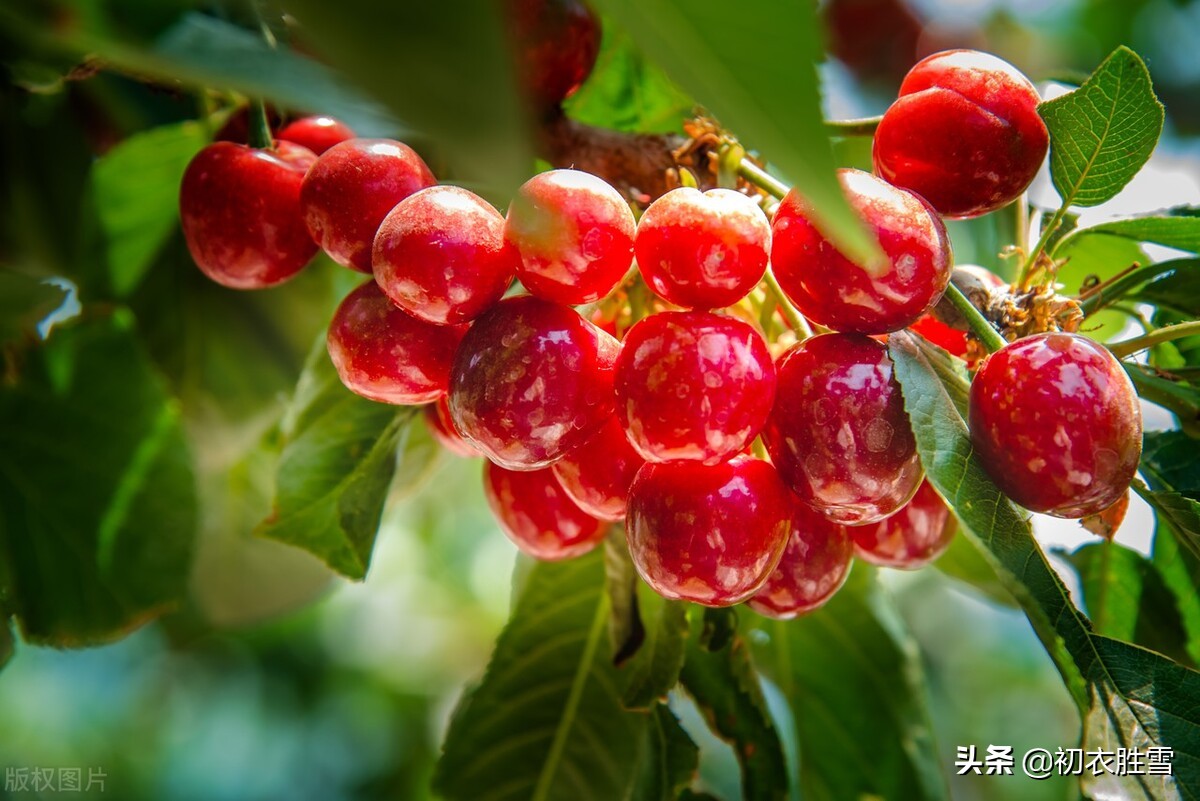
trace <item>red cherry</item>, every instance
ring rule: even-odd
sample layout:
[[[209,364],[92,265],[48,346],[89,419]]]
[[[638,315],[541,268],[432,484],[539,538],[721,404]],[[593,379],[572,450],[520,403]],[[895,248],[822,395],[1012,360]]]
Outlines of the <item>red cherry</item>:
[[[933,562],[948,548],[952,540],[956,526],[949,509],[928,481],[924,481],[910,501],[898,511],[878,523],[850,528],[856,555],[863,560],[879,566],[904,569],[916,569]]]
[[[1019,339],[984,359],[971,385],[969,412],[971,440],[986,471],[1006,495],[1025,508],[1063,518],[1077,518],[1102,512],[1121,498],[1128,489],[1139,463],[1143,431],[1139,401],[1131,381],[1117,359],[1103,346],[1081,335],[1048,332]]]
[[[585,320],[573,309],[529,296],[506,298],[476,320],[461,344],[451,372],[449,404],[455,428],[495,462],[509,469],[530,470],[548,466],[593,435],[613,413],[612,386],[613,365],[620,347],[616,340]]]
[[[793,504],[787,544],[779,564],[762,587],[748,602],[751,609],[766,616],[781,619],[790,619],[812,611],[826,603],[844,583],[851,566],[853,547],[847,528],[831,521],[796,499]]]
[[[211,280],[234,289],[259,289],[277,285],[296,275],[317,252],[301,220],[299,196],[306,169],[317,159],[308,149],[281,141],[274,151],[263,150],[229,142],[217,142],[203,148],[188,164],[180,188],[180,215],[186,243],[195,263]]]
[[[540,173],[524,184],[509,208],[504,235],[519,251],[518,277],[530,293],[542,298],[569,305],[594,302],[610,293],[632,265],[635,222],[630,208],[618,192],[599,177],[576,170],[562,169]]]
[[[1048,152],[1048,132],[1036,109],[1040,101],[1036,88],[1018,69],[997,57],[974,50],[952,50],[932,55],[917,63],[903,80],[897,101],[885,112],[874,137],[873,154],[876,173],[891,183],[918,193],[942,214],[951,217],[974,217],[1000,208],[1017,198],[1031,183]]]
[[[863,171],[842,169],[838,176],[851,204],[877,236],[889,262],[885,273],[876,277],[838,252],[810,220],[811,212],[808,202],[795,190],[788,193],[776,213],[773,223],[771,262],[782,289],[806,317],[839,331],[881,335],[910,325],[939,301],[949,281],[953,264],[949,239],[940,218],[916,195],[893,187]]]
[[[421,158],[407,145],[389,139],[352,139],[333,146],[321,155],[304,180],[301,197],[304,220],[313,239],[338,263],[366,273],[371,273],[372,244],[376,233],[384,218],[395,205],[416,191],[434,184],[435,178]]]
[[[844,334],[828,334],[811,338],[790,349],[778,363],[776,401],[762,436],[783,480],[807,503],[833,521],[849,525],[861,525],[881,520],[899,509],[915,493],[923,474],[901,393],[885,346],[867,336]]]
[[[463,438],[454,427],[448,405],[448,396],[442,395],[435,401],[424,407],[424,414],[426,423],[435,440],[445,449],[458,456],[471,459],[482,455],[469,441]]]
[[[294,142],[308,148],[319,156],[335,145],[347,140],[355,138],[355,132],[351,128],[341,121],[329,116],[309,116],[294,121],[280,129],[276,135],[279,139]]]
[[[671,191],[652,202],[639,220],[635,240],[636,261],[642,276],[653,291],[675,305],[700,309],[719,308],[735,304],[760,282],[766,269],[771,232],[770,224],[760,207],[746,195],[728,189],[715,189],[702,193],[695,188],[683,187]]]
[[[961,358],[965,358],[967,351],[967,332],[958,330],[943,323],[931,314],[925,314],[909,326],[910,330],[919,334],[932,343],[941,347],[950,353]]]
[[[437,324],[452,324],[470,321],[501,299],[516,271],[517,254],[503,239],[504,219],[495,208],[473,193],[455,186],[433,186],[419,191],[401,201],[385,217],[375,237],[372,261],[377,282],[395,303],[417,317]]]
[[[665,312],[642,319],[627,332],[616,368],[615,389],[618,415],[635,449],[650,461],[695,460],[710,464],[726,461],[749,445],[761,430],[771,409],[775,388],[775,369],[763,339],[747,322],[708,312]]]
[[[725,463],[710,466],[692,462],[646,463],[638,472],[630,491],[627,518],[627,538],[634,565],[650,587],[667,598],[687,600],[710,606],[726,606],[741,602],[758,590],[776,566],[787,542],[793,500],[769,462],[740,455]]]
[[[599,51],[601,33],[599,21],[587,6],[577,0],[507,0],[506,7],[508,25],[518,59],[517,66],[521,84],[534,107],[539,111],[557,108],[561,102],[575,92],[591,72]]]
[[[417,319],[392,304],[373,281],[368,281],[349,294],[335,311],[327,336],[328,351],[342,381],[348,389],[371,400],[402,405],[415,405],[433,401],[448,390],[450,367],[459,343],[466,331],[467,326],[437,326]]]
[[[484,480],[485,494],[490,508],[507,536],[525,553],[542,560],[561,560],[579,556],[593,549],[603,540],[607,526],[579,509],[563,490],[549,468],[522,472],[507,470],[489,461],[485,467]]]
[[[602,520],[617,521],[625,517],[629,488],[644,460],[629,443],[620,424],[614,415],[596,434],[554,463],[552,468],[564,491],[587,513]]]

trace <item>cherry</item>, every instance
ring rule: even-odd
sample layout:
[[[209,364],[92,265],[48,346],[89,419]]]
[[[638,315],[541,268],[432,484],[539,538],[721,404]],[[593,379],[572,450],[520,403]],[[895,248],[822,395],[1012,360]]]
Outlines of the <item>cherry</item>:
[[[308,148],[319,156],[335,145],[347,140],[355,138],[356,134],[349,126],[333,117],[325,116],[309,116],[293,121],[278,131],[276,135],[279,139],[294,142]]]
[[[639,221],[634,244],[637,264],[643,277],[652,290],[668,301],[679,306],[702,309],[725,307],[736,303],[761,281],[766,269],[771,232],[767,217],[756,203],[741,193],[726,189],[713,189],[703,193],[689,186],[670,191],[650,204]]]
[[[542,560],[561,560],[579,556],[593,549],[603,540],[607,526],[581,510],[563,490],[549,468],[521,472],[509,470],[490,462],[485,466],[484,481],[485,495],[492,511],[507,536],[525,553]]]
[[[449,406],[456,429],[492,460],[509,469],[528,470],[548,466],[596,433],[613,413],[612,386],[613,366],[621,345],[570,308],[529,296],[506,298],[476,320],[460,346],[451,372]]]
[[[904,569],[916,569],[933,562],[950,546],[956,527],[948,507],[929,482],[924,480],[913,497],[904,507],[878,523],[850,528],[856,555],[863,560],[879,566]]]
[[[740,455],[725,463],[710,466],[692,462],[646,463],[637,474],[630,490],[627,518],[627,540],[636,569],[651,588],[667,598],[687,600],[711,606],[726,606],[741,602],[757,591],[778,563],[787,541],[793,500],[769,462]]]
[[[857,75],[863,78],[884,81],[891,86],[895,86],[913,62],[924,30],[922,20],[915,14],[906,0],[831,0],[821,6],[821,15],[826,31],[827,49]]]
[[[783,479],[801,499],[833,521],[848,525],[860,525],[878,521],[898,510],[915,492],[923,475],[899,386],[893,375],[893,366],[884,345],[866,335],[827,334],[810,338],[789,350],[778,363],[776,400],[763,434],[765,444]]]
[[[517,254],[503,239],[504,219],[495,208],[473,193],[455,186],[435,186],[420,190],[399,202],[385,217],[375,237],[372,261],[377,282],[395,303],[417,317],[437,324],[452,324],[470,321],[500,300],[515,274]]]
[[[967,353],[967,332],[950,327],[936,318],[930,312],[919,318],[909,326],[911,330],[919,334],[932,343],[941,347],[953,355],[964,359]]]
[[[315,256],[316,248],[303,224],[300,207],[301,186],[306,170],[315,162],[316,156],[301,146],[281,141],[274,150],[263,150],[229,142],[216,142],[205,147],[189,162],[180,188],[180,213],[185,241],[196,264],[209,278],[225,286],[238,289],[257,289],[277,285],[298,273]]]
[[[450,366],[467,326],[437,326],[417,319],[394,305],[373,281],[368,281],[347,295],[334,314],[327,336],[328,352],[342,381],[348,389],[371,400],[402,405],[422,404],[436,399],[448,390]]]
[[[1102,512],[1126,494],[1139,462],[1142,439],[1142,424],[1139,401],[1132,384],[1118,360],[1104,346],[1077,334],[1047,333],[1022,338],[983,359],[971,386],[969,409],[970,436],[981,463],[998,487],[1015,502],[1030,510],[1064,518],[1077,518]]]
[[[934,54],[915,64],[902,82],[896,102],[886,111],[875,134],[873,155],[876,173],[893,184],[918,193],[943,215],[959,218],[977,216],[1000,208],[1017,198],[1030,185],[1046,155],[1049,142],[1048,131],[1036,110],[1041,98],[1030,81],[1012,65],[992,55],[972,50],[952,50]]]
[[[562,101],[575,92],[591,72],[599,52],[601,33],[599,21],[587,6],[577,0],[506,0],[506,16],[516,55],[518,76],[526,95],[537,111],[555,110]]]
[[[797,499],[792,504],[789,535],[781,561],[762,587],[748,602],[751,609],[766,616],[781,619],[790,619],[815,610],[829,600],[843,584],[850,570],[854,547],[846,527],[831,521]]]
[[[524,184],[509,208],[504,235],[519,251],[518,277],[530,293],[545,299],[570,305],[594,302],[612,291],[632,264],[635,222],[630,208],[615,189],[598,177],[578,170],[560,169],[538,174]]]
[[[435,440],[445,449],[458,456],[466,458],[478,457],[482,454],[469,442],[462,437],[454,427],[448,405],[448,395],[442,395],[438,399],[424,407],[424,414],[426,423]]]
[[[638,470],[645,461],[629,443],[617,418],[613,416],[591,437],[553,464],[552,468],[564,491],[588,514],[603,520],[616,521],[625,517],[629,488]]]
[[[774,216],[771,262],[781,288],[806,317],[838,331],[877,334],[898,330],[911,324],[939,301],[949,281],[952,268],[950,241],[941,220],[921,198],[859,170],[839,169],[839,178],[851,204],[877,236],[889,263],[883,275],[873,276],[841,254],[810,220],[810,204],[795,189],[788,193]]]
[[[433,185],[436,179],[421,158],[407,145],[389,139],[352,139],[333,146],[321,155],[304,180],[301,197],[304,220],[313,239],[338,263],[365,273],[371,273],[372,244],[377,230],[386,215],[397,203],[418,190]]]
[[[774,364],[761,336],[748,323],[712,312],[663,312],[641,320],[627,332],[616,367],[615,390],[618,415],[634,448],[646,459],[655,461],[692,460],[713,464],[727,460],[750,444],[761,430],[771,409],[776,384]]]

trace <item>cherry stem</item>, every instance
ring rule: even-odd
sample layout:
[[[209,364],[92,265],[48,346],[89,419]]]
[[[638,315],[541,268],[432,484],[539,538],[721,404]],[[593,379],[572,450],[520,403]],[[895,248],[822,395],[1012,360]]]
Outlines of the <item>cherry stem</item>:
[[[882,115],[877,116],[842,120],[827,120],[825,124],[826,132],[833,136],[847,137],[856,136],[873,136],[882,120]]]
[[[790,190],[788,186],[746,158],[744,158],[738,163],[737,172],[744,179],[773,196],[781,200],[787,195]]]
[[[796,309],[785,295],[772,271],[769,267],[763,277],[775,302],[779,306],[792,329],[796,332],[798,339],[802,340],[813,336],[813,331],[804,316]]]
[[[1141,336],[1120,342],[1108,345],[1109,350],[1118,358],[1124,358],[1158,344],[1190,336],[1200,335],[1200,321],[1191,321],[1161,328]]]
[[[1008,343],[992,325],[961,291],[957,286],[952,283],[947,286],[945,295],[959,312],[963,315],[976,338],[982,343],[989,353],[993,353],[1004,347]]]
[[[1081,294],[1078,305],[1086,317],[1114,303],[1132,289],[1162,273],[1161,266],[1152,264],[1144,267],[1136,266],[1125,271],[1107,282],[1094,287]]]
[[[275,147],[263,99],[251,99],[249,110],[249,145],[254,148],[270,150]]]

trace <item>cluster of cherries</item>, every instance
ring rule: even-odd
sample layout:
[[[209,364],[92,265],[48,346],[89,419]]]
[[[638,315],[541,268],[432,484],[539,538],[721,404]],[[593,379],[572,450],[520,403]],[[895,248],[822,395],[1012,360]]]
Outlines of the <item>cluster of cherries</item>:
[[[788,618],[820,606],[842,585],[853,558],[907,569],[929,563],[947,547],[954,525],[945,503],[926,481],[883,335],[913,325],[924,326],[952,276],[952,255],[942,216],[970,216],[997,209],[1023,192],[1046,153],[1046,131],[1036,113],[1037,92],[1013,67],[985,54],[953,50],[918,63],[880,126],[875,145],[877,176],[851,169],[839,173],[847,197],[883,247],[888,267],[876,275],[847,259],[819,232],[806,199],[792,191],[768,219],[758,201],[734,190],[679,188],[652,202],[638,220],[619,193],[598,177],[571,169],[544,172],[524,183],[504,215],[466,189],[438,184],[420,156],[399,141],[359,139],[330,123],[306,120],[282,131],[273,152],[220,142],[202,151],[188,169],[180,192],[184,232],[196,262],[211,278],[233,288],[269,287],[295,274],[320,247],[336,262],[373,276],[344,298],[328,329],[328,352],[347,388],[376,402],[426,406],[427,420],[441,443],[459,455],[487,457],[484,490],[505,533],[524,551],[542,560],[574,557],[599,545],[610,522],[624,520],[630,553],[642,578],[663,596],[717,606],[745,602],[763,614]],[[1032,509],[1068,516],[1096,513],[1124,495],[1136,463],[1141,431],[1136,398],[1117,361],[1090,340],[1067,333],[1023,338],[982,362],[972,388],[971,431],[982,458],[1011,497]],[[769,268],[798,312],[826,330],[780,352],[738,304],[763,281]],[[612,309],[625,298],[634,265],[655,299],[650,313],[620,328]]]

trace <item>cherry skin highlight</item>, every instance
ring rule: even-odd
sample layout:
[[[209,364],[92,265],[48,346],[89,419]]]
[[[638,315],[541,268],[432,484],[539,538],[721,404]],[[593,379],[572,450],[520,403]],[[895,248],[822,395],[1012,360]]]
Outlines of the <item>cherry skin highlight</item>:
[[[334,314],[327,336],[328,351],[341,380],[348,389],[371,400],[402,405],[413,405],[431,402],[448,391],[450,367],[467,326],[436,326],[413,317],[397,307],[387,298],[373,281],[368,281],[347,295]]]
[[[879,521],[901,508],[915,493],[923,475],[901,393],[885,346],[867,336],[844,334],[825,334],[806,340],[785,353],[777,365],[776,401],[763,433],[764,442],[782,478],[802,500],[833,521],[848,525],[861,525]]]
[[[1103,346],[1081,335],[1049,332],[1019,339],[984,359],[971,385],[969,411],[970,437],[984,468],[1004,494],[1025,508],[1063,518],[1077,518],[1101,512],[1115,503],[1127,492],[1140,460],[1143,428],[1139,401],[1131,381],[1117,359]]]
[[[760,207],[746,195],[728,189],[714,189],[703,193],[691,187],[682,187],[671,191],[652,202],[639,220],[635,240],[635,254],[639,269],[648,286],[662,298],[679,306],[700,309],[720,308],[736,303],[760,282],[766,270],[771,233],[770,224]]]
[[[840,332],[881,334],[905,328],[931,309],[943,295],[953,269],[949,238],[939,217],[916,195],[891,186],[864,171],[839,169],[839,179],[852,206],[876,235],[889,263],[884,273],[875,277],[840,253],[810,221],[811,211],[808,202],[794,190],[789,192],[777,211],[772,226],[771,262],[777,279],[785,293],[807,318]]]
[[[749,607],[762,615],[779,619],[790,619],[812,611],[825,604],[844,583],[852,563],[853,545],[846,527],[830,521],[797,499],[793,504],[787,543],[779,564],[759,591],[748,600]]]
[[[576,0],[506,0],[506,17],[517,58],[517,69],[522,88],[536,111],[548,111],[556,109],[562,101],[575,92],[592,71],[600,48],[601,30],[599,21],[586,5]]]
[[[509,469],[530,470],[548,466],[591,437],[613,414],[612,376],[620,343],[569,308],[530,296],[507,298],[477,319],[460,345],[451,374],[449,404],[455,428],[493,461]]]
[[[651,588],[666,598],[692,601],[709,606],[727,606],[741,602],[758,590],[778,563],[787,542],[793,500],[769,462],[740,455],[728,462],[710,466],[693,462],[647,463],[639,471],[630,490],[627,518],[627,540],[636,569]]]
[[[563,560],[582,555],[597,546],[603,539],[607,528],[606,524],[586,514],[564,492],[549,468],[521,472],[508,470],[488,461],[484,474],[485,495],[490,508],[504,532],[520,550],[537,559],[549,561]]]
[[[749,324],[728,316],[696,311],[658,313],[641,320],[627,332],[616,367],[615,392],[618,416],[633,446],[644,458],[654,461],[691,460],[712,464],[726,461],[749,445],[762,429],[772,406],[776,383],[774,365],[762,337]]]
[[[898,511],[878,523],[850,528],[855,554],[860,559],[879,566],[903,569],[917,569],[933,562],[949,547],[956,529],[956,524],[947,506],[928,481],[924,481],[910,501]]]
[[[325,116],[309,116],[293,121],[278,131],[276,135],[279,139],[293,142],[306,147],[319,156],[336,144],[355,138],[356,134],[349,126],[333,117]]]
[[[448,405],[447,395],[442,395],[435,401],[424,407],[424,414],[426,423],[433,437],[443,448],[457,456],[468,458],[478,457],[482,455],[473,445],[462,437],[454,427]]]
[[[629,443],[620,424],[615,416],[610,418],[597,433],[553,464],[552,468],[564,491],[587,513],[602,520],[615,521],[625,518],[629,490],[636,473],[645,461]]]
[[[921,195],[944,216],[959,218],[978,216],[1000,208],[1017,198],[1031,183],[1048,152],[1049,134],[1036,109],[1040,98],[1034,86],[1018,69],[997,57],[974,50],[952,50],[932,55],[917,63],[903,80],[897,101],[885,112],[874,137],[873,154],[876,173],[889,182]]]
[[[317,252],[302,220],[300,204],[301,185],[307,170],[317,157],[302,146],[280,141],[275,150],[263,150],[229,142],[217,142],[204,147],[187,166],[180,189],[180,214],[185,241],[196,265],[213,281],[233,289],[260,289],[277,285],[296,275]]]
[[[389,211],[404,198],[436,182],[434,176],[419,155],[405,144],[389,139],[352,139],[337,144],[321,155],[305,177],[301,193],[301,204],[305,223],[313,239],[336,263],[371,274],[372,245],[378,228]]]
[[[560,169],[538,174],[524,184],[510,206],[505,227],[505,237],[519,252],[518,277],[531,294],[547,300],[570,305],[594,302],[612,291],[632,265],[635,222],[629,206],[616,190],[600,178],[578,170]]]

